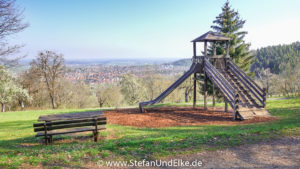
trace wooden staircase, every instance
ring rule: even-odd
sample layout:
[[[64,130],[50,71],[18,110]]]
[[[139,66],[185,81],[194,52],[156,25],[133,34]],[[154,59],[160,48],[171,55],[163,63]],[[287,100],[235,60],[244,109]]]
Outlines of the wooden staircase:
[[[238,118],[243,119],[247,119],[251,118],[255,116],[269,116],[269,113],[264,109],[265,105],[266,97],[265,90],[260,88],[252,79],[248,76],[229,58],[218,58],[225,64],[222,66],[212,66],[217,64],[211,62],[206,58],[204,58],[204,70],[208,77],[213,83],[213,84],[219,88],[224,97],[229,103],[233,109],[234,119]],[[216,59],[213,60],[216,61]]]
[[[240,97],[240,105],[250,107],[260,107],[259,105],[253,97],[249,92],[249,91],[236,76],[232,75],[234,74],[228,70],[220,70],[220,71],[222,74],[228,81],[233,87],[235,89],[236,89]]]

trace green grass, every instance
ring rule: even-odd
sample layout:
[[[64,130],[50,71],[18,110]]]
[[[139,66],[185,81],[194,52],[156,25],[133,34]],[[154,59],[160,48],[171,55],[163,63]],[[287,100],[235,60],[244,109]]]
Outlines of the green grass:
[[[78,136],[78,138],[63,136],[64,140],[57,141],[52,145],[46,146],[42,144],[35,138],[32,125],[40,115],[48,114],[96,110],[94,109],[68,110],[51,110],[11,112],[0,113],[0,168],[12,168],[41,166],[50,168],[71,167],[79,167],[91,163],[95,164],[100,159],[105,160],[120,159],[124,160],[137,159],[156,159],[161,157],[170,156],[177,154],[198,152],[204,150],[211,150],[244,144],[248,144],[288,135],[300,135],[300,97],[286,100],[273,100],[267,102],[267,108],[271,114],[279,118],[279,120],[267,123],[240,125],[231,126],[221,125],[188,126],[184,127],[152,128],[139,128],[115,125],[107,125],[107,130],[101,134],[105,139],[96,143],[92,142],[91,137]],[[175,106],[181,106],[185,104],[175,104]],[[166,104],[164,105],[174,106],[174,104]],[[62,142],[67,140],[67,144]]]

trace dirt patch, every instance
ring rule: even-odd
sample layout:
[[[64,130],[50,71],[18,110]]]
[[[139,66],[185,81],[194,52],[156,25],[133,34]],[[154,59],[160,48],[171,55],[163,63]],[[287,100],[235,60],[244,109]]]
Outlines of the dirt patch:
[[[191,163],[196,160],[200,160],[203,164],[201,168],[288,168],[295,169],[300,167],[300,136],[294,136],[292,137],[287,137],[249,145],[243,145],[235,147],[223,149],[215,151],[205,151],[193,154],[187,155],[180,155],[172,157],[166,158],[163,160],[177,159],[181,159],[184,161],[188,161]],[[196,168],[194,167],[184,167],[187,168]]]
[[[228,112],[228,113],[224,112],[224,107],[210,108],[207,110],[200,108],[174,107],[162,107],[160,108],[154,108],[146,109],[145,113],[140,113],[138,109],[122,109],[104,112],[107,118],[108,124],[116,124],[129,126],[142,127],[151,127],[155,128],[160,127],[183,126],[198,125],[231,125],[244,124],[273,121],[277,119],[274,117],[256,117],[252,119],[248,119],[243,121],[234,121],[232,118],[232,113]]]

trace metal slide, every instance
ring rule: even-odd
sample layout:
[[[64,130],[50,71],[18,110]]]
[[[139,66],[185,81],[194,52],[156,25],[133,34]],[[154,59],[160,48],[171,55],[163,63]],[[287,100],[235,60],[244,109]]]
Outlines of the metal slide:
[[[159,102],[166,97],[182,83],[192,74],[194,73],[196,68],[196,64],[192,64],[192,65],[188,71],[183,74],[185,75],[183,75],[168,88],[163,92],[156,98],[152,100],[144,102],[140,102],[139,105],[140,111],[143,112],[143,107],[148,105],[152,105],[157,103]]]

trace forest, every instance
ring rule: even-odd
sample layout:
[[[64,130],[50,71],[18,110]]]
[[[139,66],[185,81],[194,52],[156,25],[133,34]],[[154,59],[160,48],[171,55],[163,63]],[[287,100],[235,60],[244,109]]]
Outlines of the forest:
[[[269,96],[277,95],[288,96],[299,96],[300,90],[300,42],[295,42],[291,44],[271,46],[261,48],[256,51],[256,56],[255,61],[251,67],[251,71],[255,73],[255,79],[261,83],[267,90]]]
[[[282,45],[270,46],[261,48],[256,51],[256,59],[255,63],[251,66],[251,71],[259,71],[265,69],[270,69],[270,73],[279,74],[285,71],[285,70],[294,69],[300,61],[300,42],[295,42],[291,44]]]

